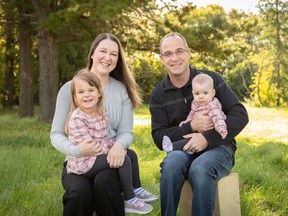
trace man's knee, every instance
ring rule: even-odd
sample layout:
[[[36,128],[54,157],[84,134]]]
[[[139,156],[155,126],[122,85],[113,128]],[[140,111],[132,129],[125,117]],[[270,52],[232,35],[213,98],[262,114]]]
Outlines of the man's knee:
[[[186,155],[187,154],[181,151],[174,151],[169,153],[171,155],[167,155],[167,156],[160,165],[161,167],[161,174],[166,176],[169,177],[169,176],[172,177],[184,175],[187,173],[189,165],[190,165],[188,160],[185,157]]]
[[[216,179],[216,176],[215,171],[211,166],[207,165],[204,163],[192,163],[188,173],[188,178],[191,184],[192,183],[194,186],[195,184],[199,185],[204,184],[211,179]]]

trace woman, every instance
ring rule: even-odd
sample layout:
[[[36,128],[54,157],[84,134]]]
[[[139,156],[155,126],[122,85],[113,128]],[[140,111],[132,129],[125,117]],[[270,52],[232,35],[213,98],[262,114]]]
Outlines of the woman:
[[[91,46],[88,57],[87,67],[91,72],[96,74],[100,80],[104,91],[105,98],[104,105],[109,122],[109,135],[114,141],[113,146],[106,157],[111,168],[119,168],[123,164],[126,152],[132,160],[137,160],[136,154],[131,150],[127,150],[131,144],[133,139],[133,111],[141,102],[137,85],[135,79],[126,62],[120,41],[112,33],[102,33],[94,41]],[[64,206],[63,215],[92,215],[95,209],[97,216],[125,216],[121,185],[118,174],[116,169],[106,169],[98,173],[93,181],[86,177],[73,174],[67,174],[65,161],[62,177],[62,183],[65,190],[63,197],[63,202]],[[70,87],[71,82],[67,82],[60,89],[57,99],[56,108],[51,131],[51,141],[53,146],[61,152],[75,157],[96,155],[100,151],[101,146],[92,140],[86,140],[77,146],[69,142],[65,133],[65,125],[71,104]],[[136,187],[141,186],[140,180],[135,180]],[[143,195],[147,196],[152,195],[144,191]]]

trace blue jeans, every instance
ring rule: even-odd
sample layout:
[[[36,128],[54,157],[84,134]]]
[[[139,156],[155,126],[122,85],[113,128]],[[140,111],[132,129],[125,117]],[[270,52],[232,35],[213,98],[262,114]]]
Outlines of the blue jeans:
[[[200,154],[189,154],[183,151],[176,150],[169,152],[160,165],[161,167],[160,190],[161,212],[161,216],[175,216],[176,214],[180,198],[181,192],[185,179],[188,179],[192,188],[193,193],[192,208],[192,215],[197,216],[209,216],[213,214],[217,181],[228,174],[232,168],[234,163],[234,155],[230,147],[222,145],[221,146],[208,150],[199,155]]]

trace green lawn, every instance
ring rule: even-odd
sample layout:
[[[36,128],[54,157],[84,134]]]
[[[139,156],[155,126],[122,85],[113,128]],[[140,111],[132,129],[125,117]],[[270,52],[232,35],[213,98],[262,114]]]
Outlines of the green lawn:
[[[56,216],[62,214],[62,206],[61,202],[63,191],[60,178],[64,156],[52,147],[49,136],[50,124],[39,122],[37,118],[18,119],[17,110],[11,111],[0,110],[0,146],[1,150],[0,159],[0,215],[15,216],[28,216],[33,215]],[[241,212],[245,216],[288,215],[288,132],[288,109],[264,108],[255,108],[247,106],[250,122],[241,134],[237,137],[238,147],[236,154],[236,164],[232,171],[240,173]],[[159,165],[165,154],[159,151],[153,143],[150,133],[150,118],[147,106],[143,106],[136,111],[135,122],[135,139],[132,148],[136,150],[139,158],[142,182],[143,186],[154,193],[159,195]],[[155,203],[154,209],[150,215],[160,215],[159,203]]]

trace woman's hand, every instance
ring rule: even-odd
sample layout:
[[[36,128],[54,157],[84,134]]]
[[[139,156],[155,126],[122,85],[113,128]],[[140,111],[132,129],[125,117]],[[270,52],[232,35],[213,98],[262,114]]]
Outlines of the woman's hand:
[[[122,166],[124,162],[126,153],[126,151],[123,146],[122,143],[116,141],[113,145],[109,152],[108,153],[107,157],[107,161],[109,164],[111,168],[118,168]]]
[[[83,156],[94,156],[101,155],[102,153],[102,148],[101,144],[97,142],[92,140],[93,139],[87,139],[89,140],[84,140],[83,142],[79,144],[80,154]]]

